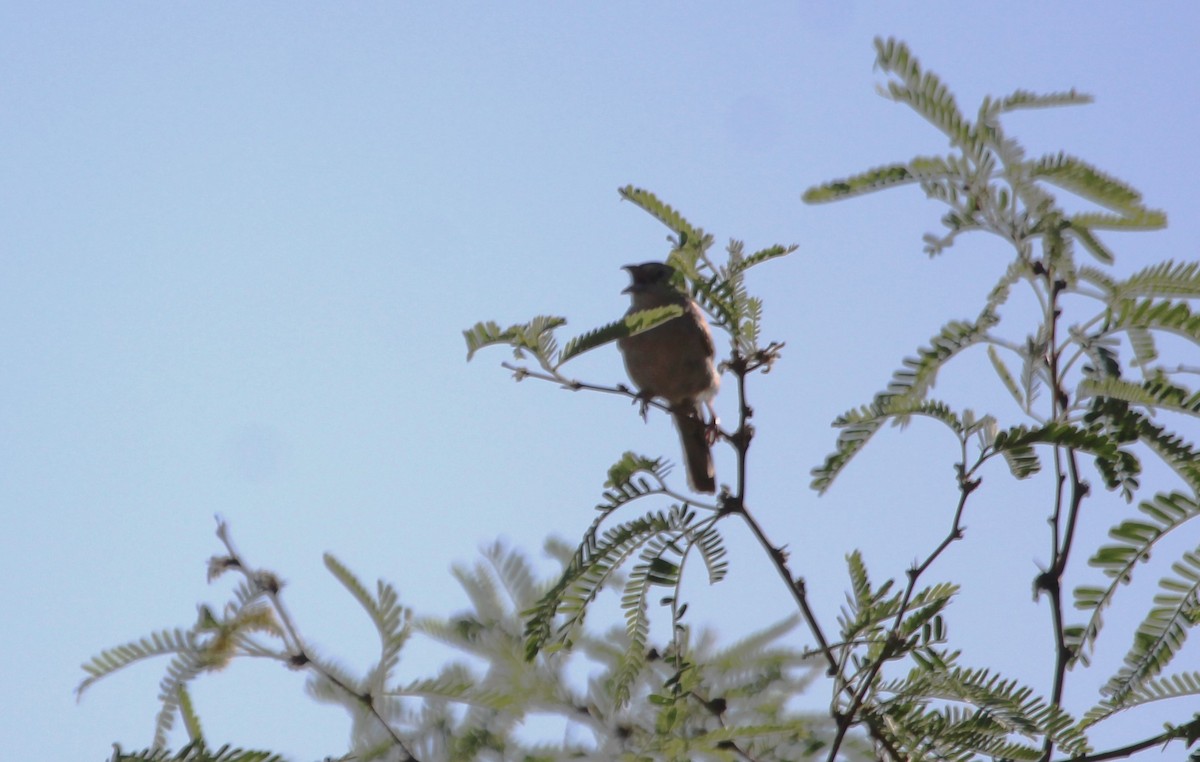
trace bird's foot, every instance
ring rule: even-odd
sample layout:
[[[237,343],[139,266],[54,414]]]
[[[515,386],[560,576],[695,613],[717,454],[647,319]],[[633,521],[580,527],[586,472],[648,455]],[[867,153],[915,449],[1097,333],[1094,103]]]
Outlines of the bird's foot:
[[[714,445],[721,435],[720,422],[714,407],[709,400],[705,405],[710,415],[710,419],[705,424],[705,438],[710,447]]]
[[[638,392],[634,397],[634,402],[639,405],[639,413],[644,421],[648,420],[648,410],[652,401],[652,396],[648,395],[644,392]]]

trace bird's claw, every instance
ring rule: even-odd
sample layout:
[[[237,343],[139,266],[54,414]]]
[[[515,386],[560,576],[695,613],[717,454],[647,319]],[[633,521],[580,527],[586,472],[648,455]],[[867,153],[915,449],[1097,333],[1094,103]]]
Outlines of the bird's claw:
[[[648,420],[648,410],[652,401],[652,397],[642,392],[640,392],[634,396],[634,402],[639,404],[639,413],[644,421]]]
[[[709,446],[715,445],[721,434],[720,426],[720,422],[715,409],[710,400],[709,401],[704,404],[710,415],[710,421],[706,422],[705,427],[705,438]]]
[[[706,423],[704,433],[706,442],[710,446],[714,445],[718,440],[721,434],[719,423],[719,420],[714,417],[711,422]]]

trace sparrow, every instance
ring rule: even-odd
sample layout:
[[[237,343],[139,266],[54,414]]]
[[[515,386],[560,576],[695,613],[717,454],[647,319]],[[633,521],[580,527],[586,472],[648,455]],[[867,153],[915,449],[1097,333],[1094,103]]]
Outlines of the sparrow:
[[[665,263],[649,262],[625,267],[633,282],[621,292],[630,294],[632,303],[626,314],[669,305],[680,305],[684,314],[644,332],[617,340],[627,373],[643,400],[662,399],[666,401],[680,436],[689,485],[694,491],[712,494],[716,487],[708,424],[704,420],[702,404],[711,408],[711,401],[718,391],[720,378],[714,361],[715,349],[708,323],[699,307],[690,297],[673,286],[671,282],[675,269]]]

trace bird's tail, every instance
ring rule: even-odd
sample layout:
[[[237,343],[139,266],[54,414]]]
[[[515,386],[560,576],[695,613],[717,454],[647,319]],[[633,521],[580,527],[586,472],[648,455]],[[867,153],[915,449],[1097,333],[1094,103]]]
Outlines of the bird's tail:
[[[706,426],[698,406],[693,409],[676,410],[671,413],[680,436],[689,485],[696,492],[711,494],[716,492],[714,464]]]

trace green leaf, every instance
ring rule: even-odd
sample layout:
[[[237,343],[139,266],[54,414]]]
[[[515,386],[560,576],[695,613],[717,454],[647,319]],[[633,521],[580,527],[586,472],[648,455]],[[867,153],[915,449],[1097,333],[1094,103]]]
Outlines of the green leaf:
[[[365,681],[367,685],[382,688],[399,659],[399,654],[410,634],[411,612],[399,604],[399,596],[394,586],[382,579],[377,580],[375,595],[371,594],[348,568],[330,553],[325,553],[324,560],[326,567],[360,604],[368,614],[377,631],[381,646],[380,660],[368,675]]]
[[[604,501],[594,507],[602,513],[597,522],[621,506],[646,496],[666,493],[666,480],[671,470],[671,465],[662,458],[651,458],[627,451],[617,463],[610,467],[603,494]],[[653,481],[644,477],[639,474],[649,474]]]
[[[966,429],[966,423],[944,403],[934,400],[916,400],[881,392],[871,404],[846,412],[833,421],[832,425],[840,430],[834,452],[827,456],[823,464],[812,469],[812,479],[810,487],[820,493],[826,492],[836,477],[879,429],[890,419],[908,419],[915,415],[932,418],[946,425],[957,435],[962,435]]]
[[[668,522],[675,531],[669,534],[660,533],[646,543],[625,585],[621,601],[626,621],[626,634],[629,640],[613,680],[612,688],[615,702],[621,707],[630,700],[630,687],[645,664],[649,628],[647,600],[652,586],[663,586],[678,589],[683,559],[689,551],[678,548],[677,540],[685,537],[688,541],[688,550],[692,545],[694,512],[674,505],[668,516]],[[681,561],[673,560],[667,556],[673,556]],[[687,608],[685,603],[679,612]]]
[[[409,697],[451,701],[470,706],[486,708],[498,712],[509,710],[519,701],[513,696],[494,689],[482,689],[467,675],[456,675],[454,671],[436,677],[416,680],[388,692],[388,696]]]
[[[1153,333],[1147,330],[1136,327],[1130,327],[1126,332],[1129,339],[1137,367],[1147,368],[1159,358]]]
[[[1194,392],[1180,385],[1174,384],[1164,377],[1154,377],[1139,384],[1117,378],[1106,377],[1097,379],[1086,379],[1079,384],[1080,398],[1095,397],[1104,397],[1121,400],[1134,405],[1144,406],[1153,413],[1159,408],[1188,415],[1200,416],[1200,392]]]
[[[1182,298],[1191,298],[1200,297],[1200,262],[1186,262],[1180,263],[1169,260],[1164,262],[1144,268],[1123,280],[1114,282],[1110,290],[1114,300],[1133,297]]]
[[[986,108],[981,110],[993,111],[997,113],[1009,112],[1024,109],[1029,109],[1090,104],[1095,100],[1092,96],[1071,89],[1065,92],[1038,94],[1023,90],[1018,90],[1009,95],[997,100],[985,98],[984,103]]]
[[[1109,437],[1091,432],[1068,424],[1052,422],[1040,427],[1031,428],[1023,426],[1015,426],[997,433],[993,443],[993,448],[998,451],[1008,448],[1038,444],[1050,444],[1112,457],[1116,456],[1117,447]]]
[[[958,434],[966,427],[954,412],[942,403],[925,404],[920,401],[935,382],[938,371],[949,359],[986,338],[986,331],[999,320],[990,310],[985,309],[975,323],[952,321],[931,339],[930,346],[919,348],[917,357],[904,359],[905,369],[896,371],[886,391],[879,394],[871,404],[844,414],[832,424],[841,429],[834,453],[828,456],[824,464],[813,469],[811,488],[823,493],[842,469],[889,418],[904,426],[912,415],[924,415],[943,422]]]
[[[628,485],[633,485],[633,477],[640,472],[648,472],[661,482],[666,474],[661,458],[651,458],[634,453],[630,451],[626,451],[619,460],[609,468],[608,477],[604,486],[608,489],[620,489]],[[628,501],[624,500],[596,507],[601,510],[609,510]]]
[[[723,540],[714,523],[707,528],[696,532],[693,537],[694,546],[699,549],[707,571],[710,584],[715,584],[724,579],[729,565],[725,559],[726,551]]]
[[[998,322],[998,318],[986,310],[975,323],[958,320],[950,321],[930,341],[930,346],[918,348],[917,357],[903,359],[904,368],[895,372],[887,389],[887,394],[916,399],[923,398],[927,391],[933,387],[938,373],[945,363],[964,350],[985,340],[987,331]]]
[[[894,652],[891,656],[885,655],[884,648],[890,648],[888,635],[884,626],[885,621],[892,619],[900,610],[900,593],[893,592],[894,580],[887,580],[878,587],[872,585],[860,552],[856,550],[846,556],[851,584],[851,594],[847,594],[847,604],[838,616],[842,639],[846,642],[863,641],[868,646],[865,658],[871,659],[884,658],[899,658]]]
[[[740,324],[745,302],[748,297],[742,284],[738,282],[720,281],[718,275],[710,279],[693,281],[691,291],[691,297],[710,317],[713,325],[724,329],[735,335]],[[735,287],[740,293],[734,293]]]
[[[1115,261],[1115,257],[1094,235],[1088,228],[1070,222],[1067,229],[1084,247],[1094,257],[1103,264],[1110,265]]]
[[[467,358],[469,362],[478,350],[484,347],[497,344],[511,344],[522,332],[522,326],[518,325],[511,326],[506,329],[501,329],[499,325],[493,321],[481,321],[471,328],[463,331],[464,339],[467,345],[468,353]]]
[[[1074,215],[1070,218],[1071,226],[1092,230],[1102,229],[1131,231],[1138,230],[1157,230],[1167,227],[1167,215],[1162,211],[1140,208],[1128,210],[1125,214],[1117,215],[1098,212],[1081,213]]]
[[[1134,408],[1135,404],[1149,408],[1160,406],[1172,411],[1195,415],[1196,399],[1190,391],[1169,383],[1164,377],[1146,380],[1141,387],[1121,381],[1114,384],[1095,379],[1082,389],[1086,392],[1099,392],[1093,399],[1083,420],[1096,429],[1104,431],[1122,443],[1140,441],[1159,457],[1195,490],[1200,491],[1200,452],[1192,445]]]
[[[1029,169],[1033,177],[1041,178],[1075,194],[1119,212],[1142,212],[1141,194],[1131,187],[1078,158],[1060,152],[1055,155],[1049,155],[1030,163]],[[1096,225],[1081,224],[1077,216],[1075,224],[1085,229]]]
[[[1101,289],[1109,298],[1110,304],[1117,287],[1117,282],[1109,273],[1090,266],[1083,266],[1077,269],[1076,275],[1080,282],[1090,283]]]
[[[692,226],[679,212],[660,200],[652,192],[630,185],[617,189],[622,199],[633,203],[648,213],[676,234],[675,244],[677,249],[693,248],[697,251],[703,251],[711,244],[712,238],[700,229]]]
[[[565,318],[553,316],[539,316],[524,324],[515,324],[503,330],[493,321],[480,322],[463,332],[468,349],[468,362],[476,352],[483,347],[498,344],[512,345],[515,357],[522,358],[524,351],[529,351],[548,365],[557,348],[553,333],[556,328],[566,324]]]
[[[1180,336],[1200,346],[1200,315],[1194,313],[1186,302],[1164,301],[1149,299],[1138,300],[1123,299],[1116,304],[1109,318],[1106,328],[1106,332],[1129,331],[1160,331]]]
[[[1041,463],[1035,449],[1028,445],[1010,445],[999,451],[1009,468],[1012,475],[1018,479],[1024,479],[1041,471]]]
[[[109,762],[285,762],[284,758],[276,754],[260,750],[247,750],[233,747],[227,744],[215,750],[209,750],[202,738],[195,738],[173,754],[163,747],[154,747],[136,752],[124,752],[118,744],[114,744],[114,753]]]
[[[757,251],[741,259],[735,267],[731,264],[730,268],[731,274],[740,274],[761,263],[793,253],[800,248],[795,244],[787,246],[775,245]]]
[[[926,588],[918,592],[910,601],[907,608],[908,611],[899,629],[899,636],[906,637],[919,631],[936,618],[949,604],[953,598],[959,591],[959,586],[952,584],[943,583]]]
[[[666,514],[661,511],[649,513],[640,518],[608,528],[601,536],[597,536],[599,523],[608,513],[603,513],[585,534],[583,540],[564,569],[560,578],[525,615],[526,659],[531,660],[551,642],[552,632],[557,632],[555,642],[565,644],[584,621],[587,608],[602,588],[615,574],[618,568],[635,553],[644,548],[641,563],[633,574],[644,585],[666,583],[672,573],[666,564],[674,563],[662,557],[665,552],[680,553],[675,543],[682,541],[688,549],[697,546],[714,548],[713,540],[706,535],[711,524],[696,524],[693,510],[675,505]],[[562,623],[555,627],[554,620],[560,614],[565,615]],[[713,563],[721,561],[717,555]],[[627,586],[626,597],[631,593]]]
[[[905,164],[894,164],[887,166],[874,168],[853,176],[832,181],[808,188],[802,195],[802,201],[810,204],[825,203],[844,199],[914,182],[918,179]]]
[[[185,685],[180,685],[179,690],[179,713],[190,741],[202,740],[204,736],[200,719],[195,710],[190,694]]]
[[[669,531],[671,527],[665,514],[658,512],[610,528],[600,537],[595,536],[596,524],[589,530],[559,579],[538,602],[535,607],[525,612],[526,658],[531,661],[550,640],[555,615],[566,613],[565,621],[558,627],[558,642],[566,642],[573,631],[583,623],[588,605],[596,596],[604,584],[630,556],[661,532]]]
[[[934,73],[923,71],[904,43],[891,38],[885,41],[875,38],[876,64],[882,71],[896,75],[901,82],[891,81],[887,82],[887,91],[892,99],[908,105],[946,134],[954,144],[973,157],[982,158],[983,148],[971,124],[959,111],[953,95]]]
[[[660,307],[639,311],[626,315],[621,319],[590,331],[568,341],[553,363],[555,369],[559,368],[568,361],[588,351],[625,337],[639,334],[663,324],[683,314],[683,309],[678,305],[667,305]]]
[[[159,695],[160,707],[155,720],[155,731],[152,746],[157,747],[165,747],[168,735],[174,724],[175,716],[179,714],[183,696],[187,695],[185,686],[197,677],[210,666],[200,653],[192,651],[179,651],[171,659],[159,684]]]
[[[1148,680],[1137,690],[1136,697],[1140,703],[1192,696],[1200,696],[1200,672],[1185,672],[1172,675],[1164,678]]]
[[[1141,470],[1136,459],[1131,453],[1119,448],[1113,437],[1067,424],[1052,422],[1040,427],[1031,428],[1018,426],[997,433],[992,444],[993,451],[1002,454],[1008,452],[1028,465],[1029,449],[1034,444],[1047,444],[1091,453],[1095,456],[1097,465],[1105,476],[1107,485],[1111,490],[1126,483]]]
[[[1087,741],[1069,715],[1035,694],[1030,688],[986,670],[975,670],[958,667],[947,669],[929,669],[917,666],[904,681],[883,684],[882,690],[919,699],[922,707],[928,700],[964,703],[977,710],[967,712],[951,707],[930,714],[919,710],[895,721],[922,742],[927,739],[945,753],[963,750],[964,746],[985,753],[1015,759],[1039,759],[1041,751],[1029,758],[1027,748],[1004,748],[1010,735],[1016,733],[1029,737],[1048,736],[1067,753],[1074,756],[1087,751]]]
[[[1146,561],[1157,544],[1180,527],[1200,515],[1200,507],[1191,496],[1177,493],[1155,495],[1151,500],[1141,502],[1138,507],[1144,518],[1125,520],[1110,530],[1109,536],[1115,543],[1101,546],[1088,561],[1089,566],[1100,569],[1110,581],[1106,587],[1082,586],[1075,590],[1075,607],[1079,609],[1092,612],[1088,621],[1077,631],[1070,644],[1076,658],[1086,664],[1097,637],[1103,625],[1102,613],[1112,602],[1120,585],[1130,583],[1135,567],[1140,563]]]
[[[1154,597],[1154,605],[1134,634],[1134,642],[1124,660],[1125,664],[1102,689],[1114,706],[1122,706],[1132,692],[1160,673],[1172,660],[1186,640],[1188,630],[1199,621],[1200,606],[1197,602],[1200,591],[1200,556],[1195,552],[1187,552],[1171,567],[1177,576],[1165,577],[1159,581],[1160,593]]]
[[[1020,407],[1025,410],[1026,401],[1011,373],[1000,357],[994,346],[990,345],[987,348],[988,357],[992,364],[995,371],[1005,387]]]
[[[88,675],[76,688],[76,695],[81,697],[85,690],[100,679],[133,664],[143,660],[160,656],[187,652],[198,653],[202,650],[202,643],[195,632],[176,628],[172,630],[162,630],[147,637],[105,650],[81,666]]]

